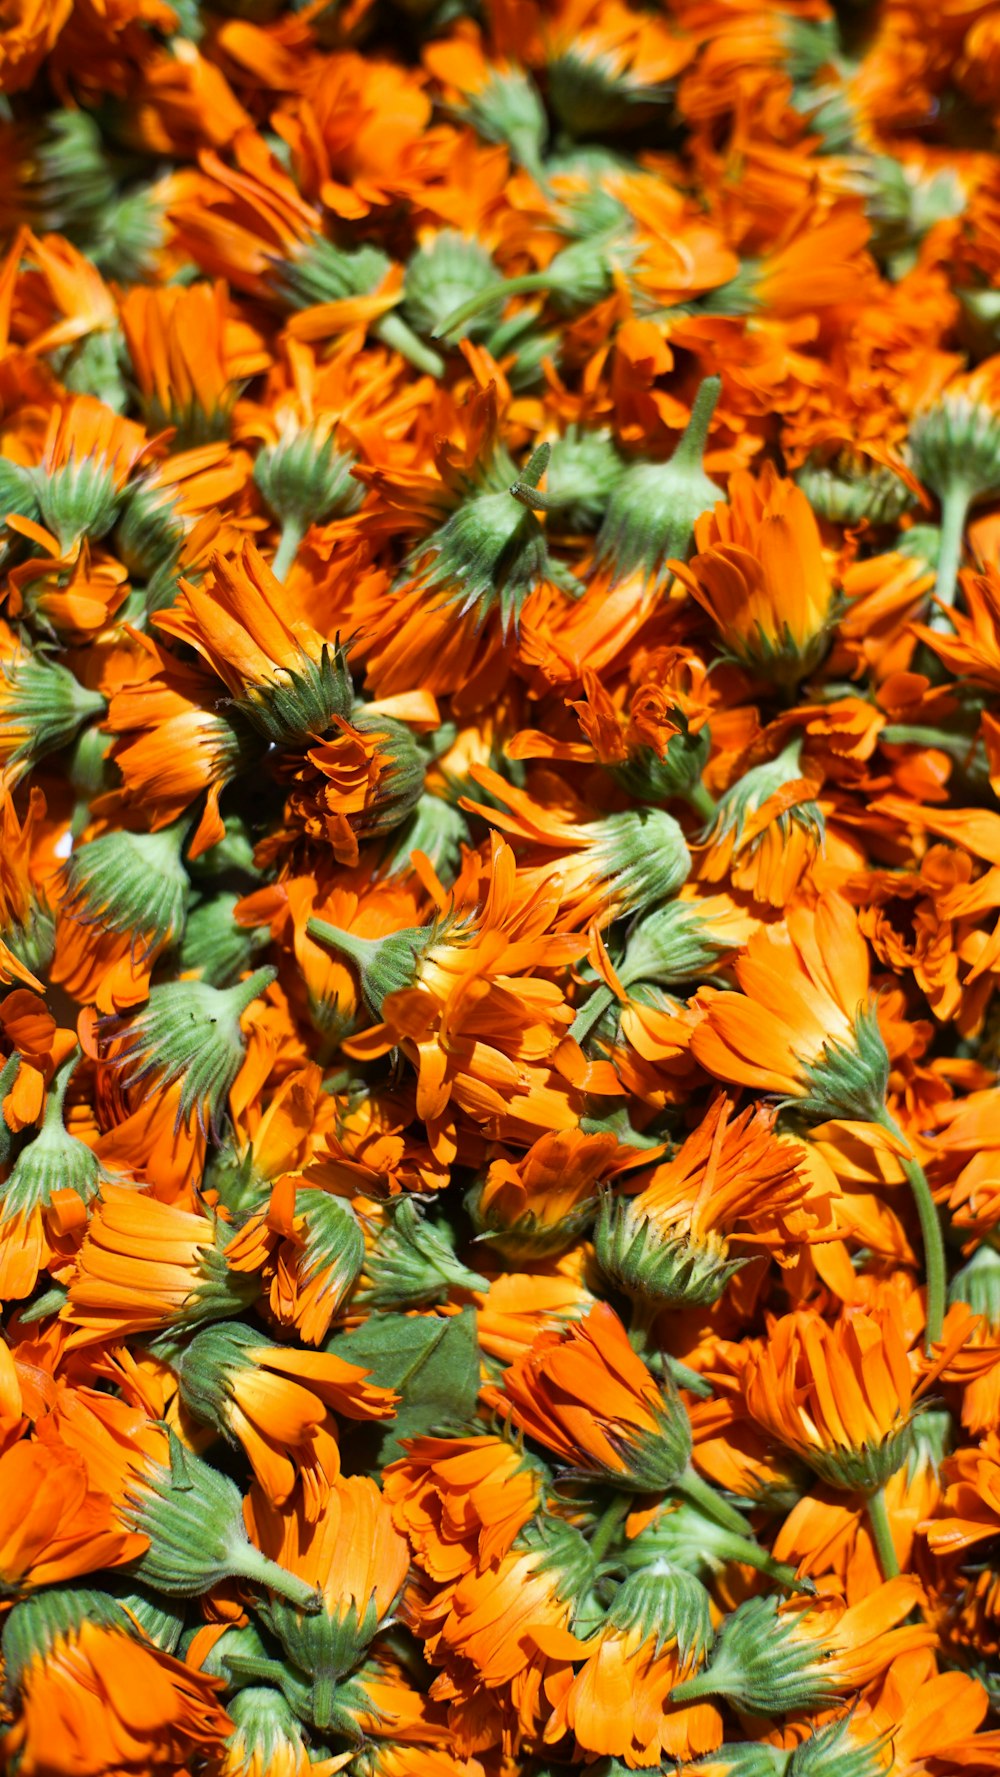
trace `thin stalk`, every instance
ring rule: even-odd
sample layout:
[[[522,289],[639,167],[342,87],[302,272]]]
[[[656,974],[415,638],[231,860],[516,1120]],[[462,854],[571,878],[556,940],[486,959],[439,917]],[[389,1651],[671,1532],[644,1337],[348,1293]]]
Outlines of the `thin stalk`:
[[[601,983],[594,991],[578,1013],[568,1033],[571,1039],[578,1043],[582,1042],[607,1008],[615,999],[614,991],[607,984]]]
[[[477,293],[450,313],[435,330],[433,338],[444,338],[489,307],[514,295],[548,291],[553,283],[548,272],[543,271],[495,281]]]
[[[929,626],[938,631],[954,628],[948,611],[955,601],[958,573],[961,559],[966,519],[971,501],[968,487],[961,481],[947,489],[941,496],[941,527],[935,592],[938,603],[930,615]]]
[[[684,792],[684,798],[696,814],[707,824],[714,820],[717,812],[717,803],[700,779]]]
[[[703,1512],[705,1516],[735,1535],[745,1538],[747,1530],[746,1520],[735,1508],[727,1504],[703,1478],[689,1465],[685,1472],[672,1486],[675,1491]]]
[[[300,519],[290,517],[283,525],[278,546],[271,564],[271,570],[278,582],[284,580],[294,561],[304,536],[306,527]]]
[[[924,1170],[912,1153],[900,1159],[909,1183],[921,1230],[927,1288],[925,1348],[929,1355],[933,1345],[941,1339],[946,1305],[946,1268],[944,1244],[939,1215]],[[905,1138],[888,1110],[884,1108],[880,1121],[885,1129],[905,1144]]]
[[[391,311],[379,319],[372,328],[372,332],[389,348],[396,351],[418,370],[439,379],[444,374],[444,363],[439,354],[423,342],[397,312]]]
[[[884,1579],[889,1580],[899,1576],[900,1570],[895,1550],[885,1496],[884,1487],[879,1487],[867,1498],[867,1512]]]
[[[266,1556],[253,1545],[248,1544],[235,1554],[233,1564],[233,1575],[267,1588],[302,1611],[313,1614],[322,1607],[323,1599],[321,1592],[302,1578],[288,1571]]]
[[[628,1494],[616,1494],[598,1521],[590,1541],[590,1551],[596,1563],[605,1556],[633,1503]]]

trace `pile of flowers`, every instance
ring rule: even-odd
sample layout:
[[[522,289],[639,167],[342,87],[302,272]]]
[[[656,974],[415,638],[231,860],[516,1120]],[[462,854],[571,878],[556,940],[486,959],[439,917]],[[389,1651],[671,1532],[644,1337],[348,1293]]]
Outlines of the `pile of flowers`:
[[[476,0],[10,0],[0,15],[0,1308],[0,1756],[13,1777],[537,1777],[592,1768],[724,1777],[984,1777],[1000,1759],[1000,1045],[1000,6],[985,0]]]

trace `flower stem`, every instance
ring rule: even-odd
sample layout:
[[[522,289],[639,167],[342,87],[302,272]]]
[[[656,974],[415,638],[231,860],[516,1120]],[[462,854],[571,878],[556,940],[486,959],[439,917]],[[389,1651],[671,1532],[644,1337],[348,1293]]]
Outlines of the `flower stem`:
[[[884,1487],[879,1487],[867,1498],[867,1513],[884,1578],[888,1580],[897,1577],[900,1571],[894,1545],[886,1502]]]
[[[712,1521],[742,1538],[746,1538],[747,1524],[742,1515],[730,1505],[689,1465],[685,1472],[673,1485],[675,1491],[704,1513]]]
[[[590,1552],[596,1562],[604,1557],[630,1510],[632,1501],[629,1495],[620,1493],[615,1495],[596,1524],[590,1543]]]
[[[372,332],[389,348],[396,351],[416,369],[435,378],[440,378],[444,372],[444,364],[439,354],[425,344],[397,312],[391,311],[379,319],[372,328]]]
[[[277,580],[283,581],[294,561],[305,533],[305,527],[301,520],[289,518],[285,523],[282,529],[278,547],[271,563],[271,570]]]
[[[949,614],[950,607],[954,604],[966,522],[970,501],[969,487],[963,482],[957,482],[941,495],[941,529],[935,592],[938,605],[930,614],[929,627],[939,631],[946,631],[954,627]]]
[[[707,824],[713,820],[717,812],[717,803],[700,779],[685,791],[685,799],[696,814]]]
[[[943,1237],[939,1215],[923,1168],[912,1152],[906,1157],[899,1157],[908,1180],[921,1229],[926,1279],[926,1314],[925,1347],[928,1353],[942,1335],[946,1303],[946,1266]],[[905,1143],[906,1139],[886,1108],[880,1120],[886,1130]]]

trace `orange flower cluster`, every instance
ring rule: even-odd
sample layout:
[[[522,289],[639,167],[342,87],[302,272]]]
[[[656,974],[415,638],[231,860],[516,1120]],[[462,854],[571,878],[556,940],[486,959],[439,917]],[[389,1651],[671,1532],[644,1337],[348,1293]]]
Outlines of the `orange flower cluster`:
[[[1000,1767],[1000,5],[988,0],[247,0],[5,0],[0,23],[0,1765],[14,1777],[617,1777],[988,1777]]]

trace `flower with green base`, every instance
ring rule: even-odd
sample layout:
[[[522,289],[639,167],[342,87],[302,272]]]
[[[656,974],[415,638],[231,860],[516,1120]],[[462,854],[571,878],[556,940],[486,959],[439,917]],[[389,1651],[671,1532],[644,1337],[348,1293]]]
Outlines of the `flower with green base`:
[[[281,541],[270,568],[278,580],[283,580],[310,525],[322,525],[356,510],[363,497],[363,490],[351,474],[355,459],[349,452],[337,449],[332,432],[318,424],[300,426],[288,420],[276,442],[261,447],[254,464],[254,481],[281,528]]]
[[[455,1237],[447,1221],[431,1222],[410,1197],[404,1196],[385,1206],[382,1223],[368,1249],[356,1301],[370,1309],[407,1309],[446,1301],[452,1290],[481,1291],[488,1288],[488,1280],[462,1264],[455,1251]]]
[[[131,1088],[153,1079],[161,1090],[179,1082],[178,1122],[189,1125],[194,1117],[201,1127],[219,1131],[229,1092],[243,1062],[247,1040],[240,1021],[248,1008],[275,980],[277,971],[269,966],[258,969],[245,980],[229,988],[216,988],[203,981],[186,980],[170,981],[153,986],[146,1007],[130,1018],[109,1021],[108,1033],[115,1042],[114,1062],[125,1086]]]
[[[48,1090],[42,1123],[19,1153],[6,1181],[0,1188],[0,1236],[6,1241],[11,1238],[11,1223],[19,1229],[26,1248],[28,1231],[33,1231],[40,1214],[51,1209],[57,1193],[71,1193],[85,1205],[92,1203],[100,1184],[100,1165],[92,1149],[69,1133],[64,1124],[65,1093],[80,1056],[75,1053],[59,1071]],[[37,1266],[32,1266],[25,1249],[26,1268],[18,1281],[7,1273],[7,1293],[16,1297],[30,1294],[37,1279]]]
[[[487,250],[473,237],[452,229],[442,229],[421,245],[408,263],[404,278],[404,313],[419,334],[434,335],[443,317],[479,298],[484,291],[497,285],[497,269]],[[467,337],[476,338],[489,333],[498,318],[488,307],[479,311],[466,330]],[[502,294],[494,300],[497,313],[503,300]],[[455,340],[438,332],[436,337],[446,337],[446,343],[455,344]]]
[[[121,1514],[127,1527],[148,1539],[150,1547],[129,1569],[139,1580],[171,1596],[198,1596],[227,1579],[242,1579],[290,1602],[298,1611],[317,1612],[322,1604],[317,1588],[272,1561],[250,1542],[243,1522],[243,1500],[234,1482],[183,1446],[171,1430],[165,1463],[148,1460],[131,1482]]]
[[[722,386],[719,377],[710,377],[701,384],[693,404],[689,423],[671,458],[665,463],[634,461],[613,488],[595,544],[594,566],[617,584],[636,574],[651,585],[663,590],[670,577],[669,560],[687,558],[693,539],[695,521],[721,498],[722,490],[705,474],[702,463],[708,432]]]
[[[0,761],[9,780],[16,780],[44,756],[71,743],[85,723],[105,712],[106,706],[103,695],[82,685],[64,665],[50,659],[40,648],[30,652],[10,632],[0,632]]]
[[[345,302],[354,297],[367,297],[381,293],[393,268],[391,259],[375,245],[367,244],[352,248],[340,247],[320,234],[312,234],[299,242],[286,259],[273,255],[270,282],[275,293],[293,313],[324,305]],[[442,360],[409,327],[390,299],[385,312],[370,323],[370,331],[385,345],[398,352],[418,370],[439,378],[444,372]]]
[[[103,931],[133,935],[134,949],[145,954],[179,940],[184,930],[188,878],[181,856],[189,823],[183,822],[152,832],[109,831],[74,848],[67,865],[63,911],[83,925],[93,925]]]
[[[934,628],[950,628],[947,609],[955,600],[966,522],[971,508],[979,501],[1000,493],[1000,413],[986,396],[977,391],[974,373],[964,385],[956,385],[914,416],[909,435],[909,454],[917,477],[938,496],[941,510],[941,536],[937,559],[936,608],[930,620]]]

